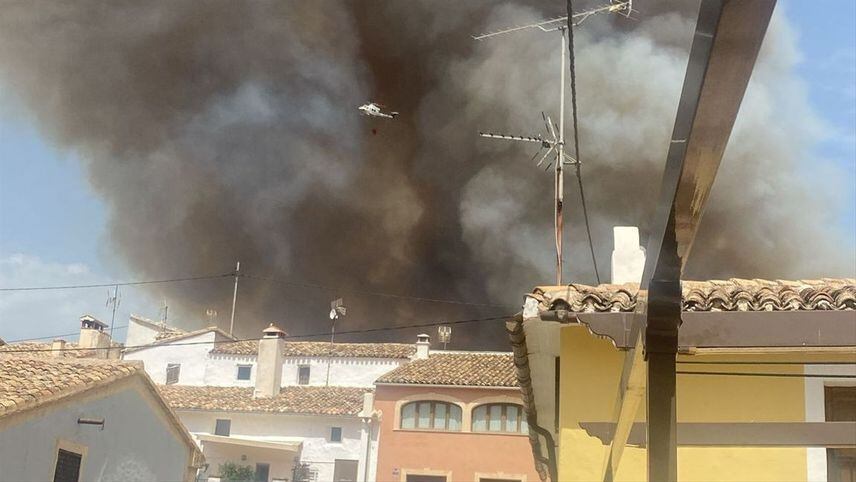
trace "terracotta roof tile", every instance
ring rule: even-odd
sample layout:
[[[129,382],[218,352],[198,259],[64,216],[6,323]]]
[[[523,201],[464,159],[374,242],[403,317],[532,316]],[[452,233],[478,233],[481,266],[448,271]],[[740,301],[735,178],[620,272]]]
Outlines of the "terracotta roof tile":
[[[370,389],[351,387],[291,386],[282,388],[278,396],[271,398],[253,398],[253,388],[200,386],[163,385],[158,387],[162,396],[173,409],[184,409],[218,411],[260,412],[304,414],[339,415],[356,415],[362,410],[364,393],[372,391]]]
[[[284,357],[304,357],[323,356],[369,358],[393,358],[402,359],[411,357],[415,352],[415,345],[411,344],[391,343],[334,343],[331,351],[331,344],[327,342],[285,342]],[[258,349],[258,341],[252,340],[246,340],[233,343],[220,343],[210,352],[214,354],[257,355]]]
[[[513,387],[518,386],[512,354],[508,353],[460,352],[449,352],[445,353],[433,353],[426,359],[417,360],[404,364],[377,379],[377,383],[416,384],[468,386]]]
[[[0,417],[45,403],[49,401],[76,393],[132,375],[142,370],[142,364],[115,360],[77,359],[47,358],[1,354],[0,359]]]
[[[37,342],[19,342],[0,346],[0,354],[14,354],[17,356],[27,355],[26,356],[42,358],[54,358],[51,343]],[[70,358],[74,359],[81,358],[93,358],[96,354],[95,350],[81,349],[77,343],[66,342],[65,349],[58,358]]]
[[[856,310],[856,279],[836,279],[802,280],[797,281],[729,279],[705,281],[683,281],[683,311],[795,311],[818,310]],[[551,286],[537,287],[532,294],[541,304],[543,309],[549,309],[560,302],[566,303],[572,312],[634,312],[639,291],[638,284],[614,285],[607,284],[596,286],[571,284],[567,286]]]

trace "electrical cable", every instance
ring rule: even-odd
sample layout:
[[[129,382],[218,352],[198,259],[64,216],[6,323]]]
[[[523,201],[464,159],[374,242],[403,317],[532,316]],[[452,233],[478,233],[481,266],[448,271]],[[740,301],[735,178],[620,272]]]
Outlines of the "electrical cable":
[[[572,117],[572,122],[574,134],[574,145],[576,162],[575,167],[586,231],[595,275],[598,285],[601,283],[594,250],[588,215],[581,171],[581,163],[579,151],[579,138],[578,121],[575,68],[575,57],[573,19],[573,0],[567,0],[567,16],[569,43],[569,60],[571,91]]]
[[[234,273],[226,273],[222,274],[179,278],[154,280],[123,282],[118,282],[91,284],[69,285],[47,286],[16,287],[0,288],[0,292],[40,291],[47,290],[79,289],[92,288],[102,288],[106,287],[142,285],[167,283],[206,280],[225,278],[230,278],[234,276]]]
[[[460,300],[412,296],[356,289],[343,289],[314,283],[290,281],[271,277],[238,274],[238,278],[243,278],[274,282],[287,285],[327,290],[331,292],[360,294],[398,299],[413,300],[413,301],[475,306],[503,308],[516,307],[515,305],[471,302]],[[15,292],[94,288],[155,284],[164,283],[194,281],[227,278],[233,278],[237,275],[234,272],[215,275],[142,281],[103,283],[95,284],[15,287],[0,288],[0,292]]]
[[[56,335],[51,335],[39,337],[34,337],[17,339],[13,340],[3,340],[8,344],[24,342],[29,342],[38,340],[51,339],[56,339],[65,337],[70,336],[79,335],[79,331],[76,332]],[[122,329],[127,328],[128,325],[121,325],[119,326],[115,326],[113,330],[118,330]]]
[[[69,351],[88,351],[118,349],[122,350],[153,347],[166,345],[173,346],[187,346],[205,344],[233,343],[247,341],[257,341],[262,339],[260,336],[255,338],[233,339],[206,341],[169,343],[169,338],[152,343],[140,345],[105,347],[96,347],[86,348],[80,347],[56,349],[49,348],[39,349],[14,349],[0,348],[0,354]],[[407,329],[429,327],[441,325],[455,325],[488,321],[507,320],[512,319],[515,315],[507,315],[440,322],[436,321],[405,325],[380,327],[365,329],[337,331],[336,335],[360,334]],[[296,339],[322,337],[329,337],[332,333],[329,331],[316,333],[299,335],[285,335],[283,339]]]
[[[266,281],[301,287],[321,289],[337,293],[348,293],[361,294],[382,297],[411,300],[421,302],[441,303],[450,304],[488,307],[507,308],[511,307],[518,308],[514,305],[489,303],[468,302],[460,300],[422,297],[379,292],[357,289],[337,288],[314,283],[290,281],[277,278],[242,274],[238,277],[257,280]]]

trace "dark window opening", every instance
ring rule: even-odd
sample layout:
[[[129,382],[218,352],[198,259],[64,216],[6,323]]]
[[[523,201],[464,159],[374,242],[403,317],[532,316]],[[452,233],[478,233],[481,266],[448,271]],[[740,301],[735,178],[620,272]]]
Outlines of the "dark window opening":
[[[180,364],[175,363],[167,364],[166,371],[166,379],[165,384],[174,384],[178,383],[180,374]]]
[[[825,403],[826,421],[856,421],[856,387],[850,386],[826,386],[825,391]],[[856,448],[827,448],[827,477],[829,482],[856,482]]]
[[[250,365],[238,365],[237,370],[237,380],[250,380],[251,376],[252,366]]]
[[[215,435],[222,436],[229,436],[231,427],[231,419],[217,419],[215,425]]]
[[[256,463],[255,468],[255,482],[268,482],[269,480],[270,465],[267,463]]]
[[[342,428],[340,427],[331,427],[330,440],[332,442],[341,442],[342,440]]]
[[[335,459],[333,482],[357,482],[358,466],[358,460]]]
[[[310,378],[310,366],[306,365],[300,365],[298,368],[298,385],[308,385]]]
[[[82,455],[74,452],[58,449],[55,472],[53,482],[79,482],[80,468],[82,459]]]

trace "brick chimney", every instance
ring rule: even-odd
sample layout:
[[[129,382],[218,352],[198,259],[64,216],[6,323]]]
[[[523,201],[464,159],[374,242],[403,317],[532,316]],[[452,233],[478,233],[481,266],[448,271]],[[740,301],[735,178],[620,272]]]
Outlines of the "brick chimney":
[[[109,334],[104,331],[108,325],[95,318],[90,315],[84,315],[80,317],[81,326],[79,338],[79,348],[90,348],[97,349],[95,353],[97,358],[108,358],[111,341]]]
[[[430,351],[430,339],[429,335],[425,334],[417,334],[416,351],[414,359],[427,359],[429,355]]]
[[[645,262],[645,253],[643,248],[639,244],[639,235],[638,228],[634,226],[616,226],[613,228],[614,234],[614,249],[612,255],[612,261],[611,280],[612,284],[640,283],[642,278]]]
[[[263,330],[263,336],[259,343],[256,370],[256,380],[254,394],[254,398],[271,398],[279,394],[281,388],[283,355],[286,332],[275,326],[272,322],[269,327]]]
[[[62,339],[54,339],[52,342],[50,355],[53,357],[62,357],[63,355],[62,349],[63,350],[65,349],[66,341]]]

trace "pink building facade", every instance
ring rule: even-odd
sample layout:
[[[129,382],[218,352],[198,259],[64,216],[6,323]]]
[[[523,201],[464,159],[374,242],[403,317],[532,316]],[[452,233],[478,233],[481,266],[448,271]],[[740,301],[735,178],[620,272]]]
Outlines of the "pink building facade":
[[[493,482],[535,482],[540,480],[533,462],[520,392],[516,382],[511,355],[506,353],[440,352],[402,366],[379,379],[376,385],[374,408],[381,421],[378,442],[377,482],[448,482],[452,481]]]

